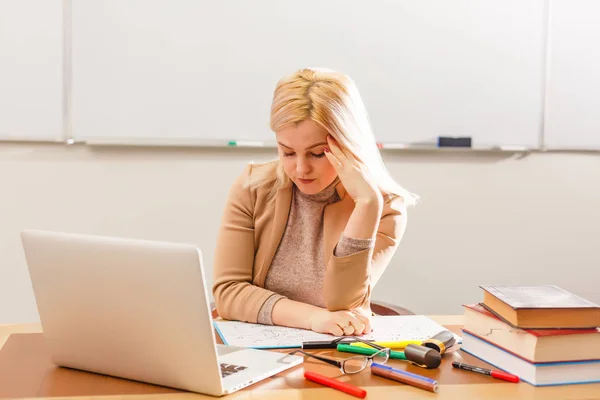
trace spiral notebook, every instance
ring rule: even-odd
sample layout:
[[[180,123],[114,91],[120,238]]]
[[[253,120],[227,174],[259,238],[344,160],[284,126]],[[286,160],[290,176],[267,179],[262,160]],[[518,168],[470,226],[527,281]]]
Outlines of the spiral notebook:
[[[308,330],[276,326],[256,324],[218,319],[213,322],[216,329],[224,344],[233,346],[260,349],[291,348],[300,348],[303,342],[325,340],[331,340],[335,338],[331,335],[318,333]],[[373,333],[366,335],[359,336],[363,339],[381,341],[422,340],[429,338],[442,331],[448,330],[424,315],[404,315],[402,316],[376,316],[372,318]],[[454,335],[458,343],[462,342],[460,336]]]

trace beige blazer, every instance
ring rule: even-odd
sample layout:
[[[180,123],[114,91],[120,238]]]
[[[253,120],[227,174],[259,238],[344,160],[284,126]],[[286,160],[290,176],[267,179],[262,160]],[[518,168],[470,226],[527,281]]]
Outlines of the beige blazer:
[[[292,184],[279,189],[274,197],[268,200],[271,184],[249,189],[247,183],[256,166],[249,165],[233,184],[225,208],[219,232],[214,262],[214,279],[213,292],[218,313],[222,318],[256,323],[261,306],[274,293],[264,288],[267,273],[283,235],[287,222],[292,200]],[[372,271],[383,272],[394,254],[405,229],[406,216],[404,203],[401,198],[385,200],[374,248],[343,257],[336,257],[333,253],[354,208],[354,202],[340,183],[335,187],[341,200],[325,206],[323,240],[326,270],[324,278],[323,294],[326,308],[333,311],[353,309],[370,302]]]

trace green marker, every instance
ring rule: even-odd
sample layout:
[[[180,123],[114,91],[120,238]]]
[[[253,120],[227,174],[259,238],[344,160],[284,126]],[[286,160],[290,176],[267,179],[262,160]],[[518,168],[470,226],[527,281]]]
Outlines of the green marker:
[[[228,141],[228,146],[243,147],[264,147],[264,143],[261,141],[242,140],[239,140],[235,141]]]
[[[374,348],[366,348],[354,346],[347,344],[337,344],[337,350],[341,352],[346,352],[367,355],[372,355],[380,351]],[[404,351],[396,351],[392,350],[390,353],[390,359],[406,360]]]

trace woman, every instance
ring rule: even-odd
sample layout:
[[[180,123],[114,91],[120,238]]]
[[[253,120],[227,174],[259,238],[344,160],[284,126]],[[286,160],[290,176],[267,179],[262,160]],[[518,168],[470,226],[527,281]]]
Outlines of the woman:
[[[406,206],[415,203],[415,197],[393,181],[384,166],[359,93],[353,81],[343,74],[327,70],[303,69],[280,81],[274,93],[270,124],[278,143],[278,159],[264,164],[249,165],[233,185],[226,205],[215,256],[213,291],[219,316],[227,319],[308,329],[337,336],[360,335],[371,332],[370,294],[396,251],[406,226]]]

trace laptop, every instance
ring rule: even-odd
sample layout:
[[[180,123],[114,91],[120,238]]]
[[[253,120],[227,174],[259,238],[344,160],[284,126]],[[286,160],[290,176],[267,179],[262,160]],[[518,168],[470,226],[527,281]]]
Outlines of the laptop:
[[[301,363],[302,357],[272,351],[234,347],[216,344],[209,300],[200,249],[193,245],[34,230],[27,230],[20,233],[44,334],[55,365],[215,396],[229,394]]]

